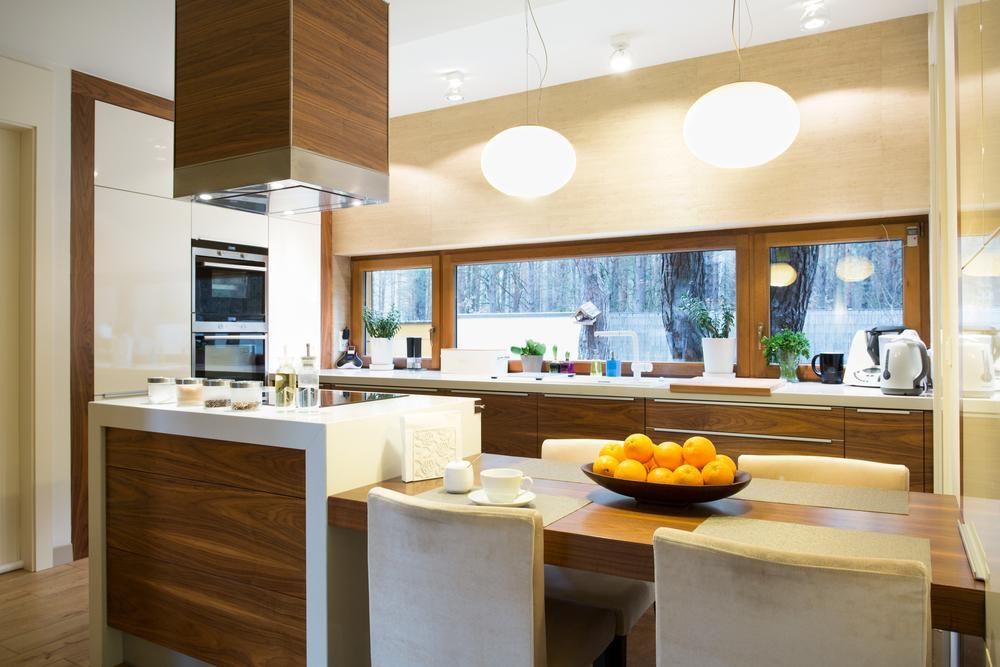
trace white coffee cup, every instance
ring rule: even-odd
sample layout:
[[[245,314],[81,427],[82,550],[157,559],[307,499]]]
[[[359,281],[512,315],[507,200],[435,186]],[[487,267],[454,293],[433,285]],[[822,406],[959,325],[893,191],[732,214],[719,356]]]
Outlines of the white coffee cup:
[[[445,467],[444,472],[444,487],[446,492],[451,493],[467,493],[472,489],[474,478],[473,467],[470,461],[463,460],[449,462]]]
[[[482,471],[480,475],[484,491],[491,502],[498,503],[508,503],[513,501],[524,491],[531,490],[533,483],[532,478],[525,476],[522,471],[510,468],[496,468]],[[526,486],[522,485],[527,482]]]

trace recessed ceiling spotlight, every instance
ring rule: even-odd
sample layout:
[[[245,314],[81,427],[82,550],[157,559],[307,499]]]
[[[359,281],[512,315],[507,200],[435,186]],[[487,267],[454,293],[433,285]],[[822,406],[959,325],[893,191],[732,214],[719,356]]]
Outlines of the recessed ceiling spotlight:
[[[198,199],[204,201],[208,201],[212,199],[213,199],[213,195],[208,193],[202,193],[198,195]]]
[[[830,23],[830,16],[824,0],[806,0],[803,4],[803,13],[800,22],[801,30],[806,32],[818,30],[826,26]]]
[[[451,102],[459,102],[464,100],[464,96],[462,92],[462,87],[464,83],[464,74],[460,71],[455,70],[447,73],[443,77],[447,83],[446,99]]]
[[[632,69],[632,61],[631,54],[628,48],[628,43],[619,41],[612,44],[613,51],[609,61],[610,68],[615,72],[624,72]]]

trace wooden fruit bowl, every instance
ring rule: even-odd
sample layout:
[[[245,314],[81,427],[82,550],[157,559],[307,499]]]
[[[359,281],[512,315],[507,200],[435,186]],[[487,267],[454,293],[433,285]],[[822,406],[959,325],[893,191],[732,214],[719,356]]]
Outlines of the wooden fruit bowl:
[[[736,471],[734,483],[726,485],[716,485],[694,486],[652,483],[621,479],[593,472],[591,462],[581,465],[582,472],[598,484],[616,493],[633,498],[641,502],[675,506],[682,506],[719,500],[733,495],[747,486],[751,480],[751,475],[744,471]]]

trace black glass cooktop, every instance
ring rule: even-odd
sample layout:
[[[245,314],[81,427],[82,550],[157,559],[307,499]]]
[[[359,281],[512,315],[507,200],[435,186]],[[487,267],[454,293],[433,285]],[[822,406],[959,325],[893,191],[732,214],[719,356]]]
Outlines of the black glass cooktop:
[[[320,390],[320,407],[332,407],[350,404],[384,400],[402,397],[402,394],[375,392],[366,392],[331,390]]]

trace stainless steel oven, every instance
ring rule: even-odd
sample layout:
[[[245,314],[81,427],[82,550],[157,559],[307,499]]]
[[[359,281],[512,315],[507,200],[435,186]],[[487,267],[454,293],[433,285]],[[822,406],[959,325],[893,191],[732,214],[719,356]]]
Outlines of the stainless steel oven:
[[[218,332],[229,331],[266,332],[267,296],[267,249],[200,240],[192,243],[192,332]]]
[[[265,381],[266,377],[267,347],[267,335],[263,333],[197,333],[193,333],[193,377]]]

